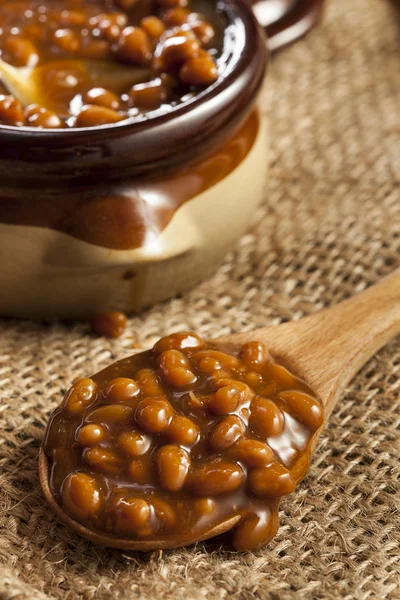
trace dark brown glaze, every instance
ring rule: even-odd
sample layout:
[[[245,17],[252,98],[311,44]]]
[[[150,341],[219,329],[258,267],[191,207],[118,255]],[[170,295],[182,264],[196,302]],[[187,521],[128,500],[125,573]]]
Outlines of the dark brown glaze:
[[[167,114],[156,115],[134,122],[126,121],[94,128],[47,130],[35,130],[25,127],[0,126],[0,178],[3,183],[18,185],[24,188],[39,186],[59,186],[64,182],[70,185],[84,184],[92,185],[93,181],[107,181],[164,172],[211,152],[231,136],[238,128],[251,109],[263,80],[266,64],[266,51],[263,33],[249,7],[240,0],[228,0],[216,3],[210,0],[224,23],[224,34],[220,59],[221,67],[218,80],[187,102],[173,107]],[[37,193],[32,189],[29,197],[36,197]]]
[[[291,493],[308,469],[313,439],[323,422],[323,407],[307,385],[274,361],[263,344],[251,342],[242,347],[237,355],[226,354],[212,344],[207,344],[193,333],[181,333],[162,338],[152,350],[117,362],[91,378],[78,381],[67,394],[62,405],[53,414],[48,425],[44,447],[49,464],[49,484],[52,497],[68,516],[95,532],[103,534],[114,540],[167,540],[169,547],[200,538],[223,521],[237,517],[241,518],[233,533],[233,544],[238,550],[255,549],[270,541],[278,527],[278,507],[280,498]]]
[[[184,167],[170,175],[153,179],[135,180],[128,179],[121,184],[117,183],[104,184],[60,190],[46,189],[39,191],[33,203],[31,195],[20,189],[0,186],[0,223],[50,228],[67,234],[79,239],[99,246],[116,249],[130,249],[151,244],[167,225],[178,208],[184,203],[212,186],[225,177],[242,162],[253,145],[259,128],[259,118],[257,112],[253,112],[235,135],[219,149],[210,156],[191,165]]]
[[[250,0],[254,8],[258,21],[267,33],[267,43],[270,50],[275,51],[280,49],[292,43],[303,36],[318,23],[322,15],[325,0]]]

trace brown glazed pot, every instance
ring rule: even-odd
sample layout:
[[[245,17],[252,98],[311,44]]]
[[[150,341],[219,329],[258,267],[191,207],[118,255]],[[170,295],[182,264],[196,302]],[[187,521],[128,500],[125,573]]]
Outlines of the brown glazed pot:
[[[140,121],[129,121],[88,129],[41,130],[19,127],[0,126],[0,278],[2,288],[0,299],[0,316],[40,318],[84,318],[97,312],[111,309],[132,312],[181,292],[210,274],[245,231],[261,197],[268,163],[266,128],[256,109],[256,101],[264,76],[267,60],[265,37],[249,5],[242,0],[211,0],[224,23],[224,37],[217,82],[190,100],[167,113],[150,115]],[[272,47],[277,47],[283,28],[289,29],[295,16],[304,20],[298,5],[321,4],[321,0],[279,0],[283,7],[276,22],[266,14]],[[285,41],[281,35],[279,43],[294,39],[292,33]]]
[[[255,14],[260,24],[266,30],[268,48],[272,51],[278,50],[292,43],[303,36],[313,27],[318,23],[322,16],[325,0],[250,0]]]

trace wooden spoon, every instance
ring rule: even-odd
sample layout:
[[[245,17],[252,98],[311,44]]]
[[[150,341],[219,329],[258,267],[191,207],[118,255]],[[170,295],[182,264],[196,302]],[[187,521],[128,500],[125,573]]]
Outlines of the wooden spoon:
[[[298,321],[219,338],[216,343],[227,352],[237,350],[244,344],[252,340],[260,341],[266,344],[273,356],[279,360],[296,375],[304,379],[313,389],[323,402],[325,409],[325,423],[333,410],[345,387],[357,372],[383,345],[400,332],[400,270],[397,270],[379,283],[356,296],[335,306]],[[48,485],[49,477],[48,461],[45,452],[41,448],[39,460],[40,483],[49,504],[60,520],[84,537],[99,544],[122,549],[137,550],[150,550],[173,547],[175,544],[168,538],[148,541],[141,541],[118,539],[94,532],[69,517],[60,507],[54,499]],[[182,546],[213,537],[229,530],[241,519],[239,515],[219,523],[200,537],[189,536],[178,545]],[[318,439],[314,438],[314,447]]]
[[[11,94],[25,106],[32,104],[38,104],[48,109],[63,112],[67,111],[71,97],[80,92],[82,87],[94,86],[105,87],[121,93],[127,90],[130,86],[143,81],[150,77],[150,73],[147,69],[122,64],[113,61],[97,60],[85,60],[77,59],[52,61],[36,67],[15,67],[0,59],[0,78]]]

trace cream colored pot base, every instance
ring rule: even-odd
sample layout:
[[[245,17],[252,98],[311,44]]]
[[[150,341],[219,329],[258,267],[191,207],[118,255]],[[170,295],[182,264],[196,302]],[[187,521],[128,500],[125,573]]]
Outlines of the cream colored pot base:
[[[151,246],[130,250],[112,250],[86,243],[59,232],[43,228],[0,224],[0,280],[3,288],[0,297],[0,315],[33,318],[85,318],[103,310],[122,310],[129,313],[170,297],[197,283],[212,272],[245,231],[261,198],[267,167],[265,122],[261,121],[259,132],[253,146],[243,161],[224,179],[180,207],[167,227]]]

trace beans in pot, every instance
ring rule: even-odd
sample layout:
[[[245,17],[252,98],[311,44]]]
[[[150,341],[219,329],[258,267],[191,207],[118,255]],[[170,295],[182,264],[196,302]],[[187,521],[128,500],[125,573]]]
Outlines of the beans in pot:
[[[308,465],[312,441],[323,422],[323,407],[306,383],[296,377],[275,361],[263,344],[251,342],[234,352],[228,352],[204,341],[193,333],[180,333],[161,338],[152,350],[120,361],[91,378],[82,379],[73,385],[60,408],[55,411],[48,426],[44,448],[50,464],[50,489],[56,501],[70,517],[96,532],[123,539],[146,540],[169,538],[178,544],[190,537],[200,537],[223,520],[241,516],[233,532],[233,545],[240,550],[255,549],[266,543],[276,532],[278,525],[277,511],[280,498],[291,493],[304,475]]]
[[[31,107],[25,114],[10,90],[11,100],[0,99],[0,124],[51,129],[74,127],[96,127],[115,123],[128,119],[142,118],[144,114],[154,110],[166,111],[192,97],[218,79],[218,59],[222,55],[223,35],[223,22],[213,7],[198,0],[159,0],[152,2],[125,0],[0,0],[0,58],[16,67],[33,69],[29,76],[35,83],[37,91],[32,97],[37,105],[34,112]],[[101,69],[95,73],[90,71],[90,65]]]

